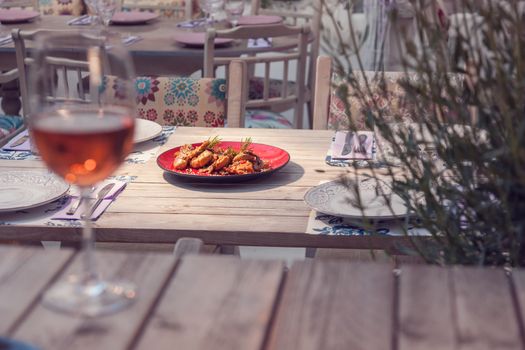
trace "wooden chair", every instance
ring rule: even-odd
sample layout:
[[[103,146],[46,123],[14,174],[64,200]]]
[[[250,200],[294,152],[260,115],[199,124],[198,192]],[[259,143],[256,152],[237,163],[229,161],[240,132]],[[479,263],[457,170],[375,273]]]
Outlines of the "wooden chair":
[[[264,77],[262,81],[262,96],[258,98],[247,97],[245,105],[247,109],[260,109],[279,110],[294,109],[293,127],[302,129],[303,107],[307,98],[306,79],[305,74],[307,45],[309,26],[295,27],[279,24],[279,25],[253,26],[242,26],[227,30],[208,29],[206,35],[203,71],[204,77],[213,77],[217,66],[225,66],[234,59],[247,63],[247,71],[251,70],[255,64],[264,65]],[[272,55],[242,57],[238,58],[228,57],[216,57],[214,43],[215,38],[225,38],[247,40],[251,38],[270,38],[274,40],[281,37],[293,37],[297,38],[289,46],[294,48],[288,51],[272,51],[271,47],[267,49]],[[271,82],[270,73],[271,66],[278,63],[283,65],[282,86],[278,96],[269,94]],[[291,61],[297,61],[294,84],[296,89],[289,89],[289,66]]]
[[[226,79],[204,78],[198,79],[179,77],[160,77],[136,77],[134,84],[136,95],[136,115],[141,118],[152,120],[162,125],[177,125],[219,127],[224,126],[226,114],[228,117],[228,125],[235,128],[240,125],[242,105],[243,101],[239,95],[229,107],[227,100]],[[47,57],[52,66],[56,67],[54,72],[48,72],[50,79],[50,83],[57,87],[55,95],[47,98],[55,100],[75,98],[89,102],[92,96],[103,95],[105,99],[117,99],[119,91],[119,85],[113,76],[105,76],[101,86],[96,88],[97,91],[91,91],[86,79],[89,70],[87,62],[61,57]],[[20,86],[24,111],[24,116],[30,112],[28,85],[28,71],[34,60],[27,56],[26,42],[35,40],[37,36],[50,31],[24,31],[16,29],[13,34],[17,56],[17,62],[20,75]],[[242,87],[243,63],[232,61],[230,70],[232,78],[230,86]],[[231,93],[234,97],[240,90],[236,88]]]
[[[160,14],[162,18],[184,19],[188,20],[194,17],[199,11],[196,1],[188,0],[136,0],[123,0],[121,8],[125,11],[133,10],[154,12]]]
[[[87,62],[63,57],[47,57],[47,64],[54,69],[44,72],[39,72],[39,74],[46,74],[49,79],[49,84],[53,84],[55,94],[46,98],[58,101],[72,98],[89,102],[90,98],[90,93],[86,89],[83,80],[88,74],[89,69]],[[12,32],[16,54],[17,67],[19,74],[20,92],[22,101],[23,114],[25,118],[29,115],[31,107],[29,101],[29,71],[34,59],[28,55],[27,48],[27,44],[36,41],[38,36],[54,33],[66,33],[57,31],[47,30],[24,31],[19,29],[14,29]]]
[[[9,92],[6,86],[14,82],[16,84],[18,77],[18,69],[14,69],[6,72],[0,73],[0,84],[2,87],[2,108],[6,114],[0,114],[0,146],[5,145],[10,139],[21,131],[24,127],[23,119],[19,114],[20,111],[19,104],[15,104],[15,106],[8,106]],[[14,100],[18,101],[17,95]]]
[[[354,87],[349,85],[332,72],[332,62],[329,56],[319,56],[317,63],[314,110],[313,129],[348,129],[349,125],[347,105],[354,125],[359,129],[366,129],[365,122],[365,109],[362,99],[356,97],[353,91]],[[377,102],[382,110],[382,114],[393,122],[397,122],[399,117],[407,121],[423,120],[427,115],[421,115],[413,104],[417,96],[408,96],[400,84],[401,80],[417,81],[419,76],[415,73],[393,72],[365,72],[355,75],[357,85],[365,86],[363,75],[365,76]],[[457,74],[450,74],[449,78],[458,91],[463,91],[467,88],[465,76]],[[447,115],[440,117],[442,121],[453,121],[455,116],[453,111],[449,111]],[[343,83],[348,86],[348,96],[340,96],[343,90],[339,89]],[[434,105],[428,105],[428,114],[433,113]],[[457,99],[462,100],[464,96],[456,96]],[[365,94],[365,99],[370,94]],[[347,103],[342,99],[347,98]]]
[[[251,0],[251,15],[273,15],[283,17],[284,23],[292,26],[303,25],[308,25],[310,28],[310,34],[311,38],[308,49],[307,72],[307,86],[312,88],[315,84],[315,73],[317,58],[319,54],[321,36],[322,20],[324,4],[325,0],[313,0],[308,4],[301,7],[297,6],[294,2],[286,2],[288,8],[284,9],[276,8],[261,8],[261,0]],[[308,95],[310,98],[304,101],[308,103],[308,115],[311,129],[312,125],[313,96],[310,92]]]
[[[292,26],[303,25],[309,25],[312,38],[310,44],[309,57],[310,61],[308,66],[309,68],[309,78],[314,79],[315,77],[314,72],[315,74],[316,61],[319,54],[321,31],[321,26],[323,10],[323,0],[313,0],[310,5],[303,8],[294,8],[285,10],[270,8],[261,8],[261,0],[251,0],[251,15],[273,15],[283,17],[284,23]],[[308,83],[313,83],[313,80],[308,79]]]
[[[43,15],[67,15],[78,16],[84,14],[86,10],[86,7],[83,0],[72,0],[68,1],[52,0],[5,0],[0,5],[1,8],[18,8],[33,9],[40,12]]]

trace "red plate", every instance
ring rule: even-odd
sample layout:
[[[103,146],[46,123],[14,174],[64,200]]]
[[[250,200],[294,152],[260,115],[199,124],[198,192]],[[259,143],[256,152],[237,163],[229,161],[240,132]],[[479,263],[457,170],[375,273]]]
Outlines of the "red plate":
[[[284,167],[290,161],[290,155],[285,151],[277,147],[263,144],[252,143],[250,149],[263,160],[269,163],[270,170],[256,173],[240,175],[224,175],[202,174],[195,169],[177,170],[173,168],[173,162],[175,158],[175,153],[179,150],[181,146],[176,147],[166,151],[159,155],[157,159],[157,164],[165,171],[177,176],[190,179],[194,179],[203,182],[231,182],[242,181],[267,176]],[[235,150],[239,150],[241,146],[241,142],[220,141],[218,147],[225,148],[231,147]],[[202,143],[193,143],[194,148]]]

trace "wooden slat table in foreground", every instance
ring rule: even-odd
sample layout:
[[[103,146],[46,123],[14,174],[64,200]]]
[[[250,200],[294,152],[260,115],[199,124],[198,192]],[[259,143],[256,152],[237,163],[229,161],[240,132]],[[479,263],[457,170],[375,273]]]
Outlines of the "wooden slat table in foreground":
[[[334,180],[349,172],[350,168],[331,167],[324,162],[334,131],[215,128],[199,128],[179,127],[162,148],[161,152],[183,144],[200,142],[217,135],[227,141],[238,141],[246,137],[252,137],[253,142],[268,144],[282,148],[290,153],[292,159],[286,167],[268,177],[242,183],[224,184],[208,184],[183,181],[160,169],[153,158],[145,164],[132,164],[121,167],[117,174],[137,176],[96,223],[97,241],[139,243],[175,243],[179,237],[194,237],[202,239],[206,244],[297,247],[381,249],[408,239],[402,236],[331,236],[306,233],[310,209],[303,200],[305,192],[322,181]],[[71,227],[12,225],[0,225],[0,240],[35,241],[80,241],[80,229]],[[42,162],[0,160],[0,171],[17,168],[44,167]]]
[[[424,266],[402,266],[394,272],[390,265],[356,263],[340,261],[311,261],[295,263],[288,272],[279,261],[253,261],[221,256],[186,256],[180,261],[170,255],[136,253],[132,254],[108,252],[98,253],[99,269],[104,276],[129,279],[139,285],[139,297],[133,306],[119,313],[95,319],[81,319],[52,312],[40,305],[40,296],[50,284],[77,269],[82,257],[69,250],[51,252],[37,249],[0,246],[0,335],[12,337],[35,345],[42,349],[122,349],[263,350],[408,349],[523,349],[523,312],[525,272],[517,270],[507,274],[501,269],[486,269],[459,267],[443,268]]]

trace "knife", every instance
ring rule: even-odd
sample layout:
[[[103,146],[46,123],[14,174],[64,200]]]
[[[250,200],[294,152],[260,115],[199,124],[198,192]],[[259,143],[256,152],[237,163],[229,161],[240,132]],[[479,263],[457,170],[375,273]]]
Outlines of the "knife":
[[[11,144],[10,147],[16,147],[21,145],[26,142],[29,138],[29,136],[27,135],[25,135],[23,136]]]
[[[86,216],[89,218],[91,217],[97,208],[102,202],[105,198],[108,193],[112,190],[115,185],[115,183],[109,183],[100,190],[97,194],[97,199],[96,201],[90,210],[88,215]]]

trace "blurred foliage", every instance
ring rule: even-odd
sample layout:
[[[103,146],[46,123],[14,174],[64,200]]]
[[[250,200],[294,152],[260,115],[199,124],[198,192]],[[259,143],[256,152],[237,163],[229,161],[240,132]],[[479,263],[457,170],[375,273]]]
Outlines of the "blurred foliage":
[[[375,175],[377,181],[384,181],[387,176],[392,183],[393,192],[405,198],[410,211],[432,235],[432,240],[413,239],[415,250],[430,262],[441,264],[460,264],[525,266],[525,22],[523,16],[525,9],[515,0],[458,0],[455,12],[467,14],[449,16],[448,30],[443,30],[434,2],[413,1],[417,36],[397,35],[404,48],[403,70],[408,74],[415,74],[418,78],[400,80],[412,117],[408,121],[406,113],[393,116],[398,123],[387,122],[376,91],[362,72],[363,62],[355,57],[363,40],[358,37],[351,21],[353,2],[349,0],[347,23],[343,24],[329,10],[333,28],[338,34],[339,42],[324,42],[324,46],[332,53],[335,71],[348,87],[338,90],[363,102],[367,125],[392,147],[391,153],[398,155],[398,165],[389,168],[388,175]],[[395,9],[389,13],[389,21],[395,27],[397,14]],[[388,90],[386,82],[379,94],[388,99]],[[350,35],[343,40],[342,28],[350,28]],[[349,114],[350,127],[355,129],[355,117]],[[463,83],[458,85],[452,77],[459,77]],[[381,79],[383,72],[376,72]]]

